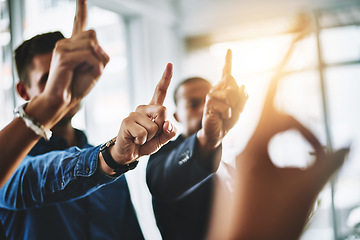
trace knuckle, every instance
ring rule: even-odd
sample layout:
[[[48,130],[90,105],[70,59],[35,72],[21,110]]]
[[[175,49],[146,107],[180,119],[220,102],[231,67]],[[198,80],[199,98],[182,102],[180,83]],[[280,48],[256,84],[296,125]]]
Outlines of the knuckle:
[[[97,39],[95,38],[97,37],[96,34],[95,30],[92,29],[87,31],[88,32],[88,36],[91,38]]]
[[[140,129],[137,133],[136,139],[137,137],[140,141],[141,142],[143,143],[146,139],[148,133],[146,129],[142,128],[143,129]]]
[[[86,39],[86,41],[84,45],[89,48],[94,47],[96,44],[94,40],[90,38],[88,39]]]
[[[127,159],[131,159],[132,155],[130,152],[126,152],[125,154],[124,152],[124,158]]]
[[[122,120],[122,124],[120,125],[127,125],[129,122],[129,117],[126,118],[125,118]]]
[[[140,112],[147,106],[145,105],[140,105],[136,108],[136,112]]]
[[[67,39],[63,39],[58,41],[57,42],[55,45],[54,51],[58,51],[59,52],[64,51],[65,46],[67,42]]]
[[[104,57],[105,55],[105,66],[110,60],[109,54],[108,56],[105,52]]]
[[[151,124],[151,125],[148,130],[150,131],[148,132],[157,132],[159,127],[158,126],[156,123],[155,123]]]
[[[102,72],[103,68],[101,65],[93,65],[92,68],[93,68],[92,70],[93,74],[96,78],[100,76]]]
[[[164,115],[165,115],[167,111],[166,107],[161,105],[162,106],[158,106],[159,108],[158,113],[163,116]]]
[[[129,114],[129,116],[123,119],[122,124],[123,124],[127,125],[132,122],[133,114],[133,112]]]
[[[136,112],[132,112],[130,113],[128,118],[132,119],[137,117],[138,115],[138,113]]]

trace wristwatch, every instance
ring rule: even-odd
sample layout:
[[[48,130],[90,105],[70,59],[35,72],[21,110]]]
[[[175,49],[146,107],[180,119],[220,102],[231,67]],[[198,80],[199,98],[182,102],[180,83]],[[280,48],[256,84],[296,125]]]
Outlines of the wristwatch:
[[[120,164],[115,161],[112,157],[109,151],[109,147],[115,144],[116,140],[116,137],[105,143],[100,147],[100,151],[104,159],[106,164],[111,168],[119,175],[124,173],[135,168],[137,166],[138,162],[138,160],[135,161],[128,164]]]

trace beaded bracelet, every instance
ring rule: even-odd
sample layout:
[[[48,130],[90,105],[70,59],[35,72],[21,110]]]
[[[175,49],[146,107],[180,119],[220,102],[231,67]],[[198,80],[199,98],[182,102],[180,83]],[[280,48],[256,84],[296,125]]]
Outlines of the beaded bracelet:
[[[21,118],[25,122],[26,126],[32,130],[38,135],[42,137],[46,140],[47,140],[48,142],[52,135],[52,132],[43,126],[37,121],[33,118],[26,114],[25,110],[24,110],[28,103],[26,103],[19,106],[14,109],[14,113],[15,117],[17,117]]]

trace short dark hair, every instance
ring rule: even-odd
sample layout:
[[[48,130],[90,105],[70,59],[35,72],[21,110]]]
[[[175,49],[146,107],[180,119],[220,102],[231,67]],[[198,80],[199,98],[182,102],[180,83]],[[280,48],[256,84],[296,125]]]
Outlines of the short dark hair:
[[[49,53],[53,51],[57,42],[58,41],[65,38],[61,32],[57,31],[55,32],[50,32],[42,34],[37,35],[25,41],[18,47],[14,50],[15,56],[15,61],[18,74],[20,81],[24,83],[30,87],[30,83],[28,73],[31,66],[33,58],[37,55],[42,54]]]
[[[212,86],[210,82],[207,80],[203,78],[199,77],[190,77],[192,78],[188,78],[184,80],[179,83],[178,84],[175,88],[173,96],[173,99],[176,106],[177,106],[177,93],[180,87],[185,84],[194,82],[201,81],[205,82],[211,86]]]

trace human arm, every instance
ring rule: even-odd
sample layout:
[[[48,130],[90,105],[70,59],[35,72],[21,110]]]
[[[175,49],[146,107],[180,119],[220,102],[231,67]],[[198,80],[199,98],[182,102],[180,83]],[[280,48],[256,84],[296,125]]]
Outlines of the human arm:
[[[113,182],[116,178],[108,176],[101,171],[98,166],[98,156],[100,147],[96,147],[81,149],[75,147],[61,151],[53,151],[45,154],[32,157],[28,155],[22,162],[8,182],[0,190],[0,207],[15,210],[27,209],[75,199],[86,196],[106,184]]]
[[[164,101],[166,94],[172,75],[172,64],[168,63],[162,77],[156,87],[152,99],[148,105],[142,105],[138,106],[135,112],[130,113],[129,116],[122,121],[116,140],[115,144],[110,147],[109,150],[111,156],[117,164],[125,165],[134,162],[140,157],[145,155],[149,155],[157,151],[173,137],[175,136],[176,130],[170,122],[166,120],[166,108],[162,105]],[[116,175],[116,172],[106,164],[102,155],[100,152],[99,157],[100,162],[99,164],[100,168],[108,175]]]
[[[232,226],[230,238],[245,239],[298,239],[310,215],[318,194],[330,178],[341,166],[349,149],[342,149],[333,153],[325,153],[321,144],[314,135],[293,117],[276,111],[272,106],[265,104],[262,116],[256,130],[242,153],[236,159],[237,171],[235,197],[235,206],[233,210],[236,214],[232,222],[239,223]],[[314,163],[305,169],[295,168],[280,168],[274,165],[268,152],[269,141],[274,135],[289,129],[296,129],[308,141],[315,151],[316,158]]]
[[[74,38],[59,41],[53,53],[51,64],[49,77],[45,88],[43,92],[29,101],[25,109],[25,113],[48,130],[88,93],[98,79],[103,69],[108,61],[108,57],[97,44],[96,37],[91,33],[80,33]],[[27,127],[22,119],[16,118],[0,132],[0,142],[3,147],[0,152],[0,186],[3,185],[15,170],[18,165],[40,138],[40,137]],[[77,15],[82,15],[86,8],[85,2],[79,0],[78,5],[78,11]],[[75,23],[84,25],[85,19],[80,16],[81,22]],[[81,43],[81,47],[76,47],[76,43]],[[88,76],[87,80],[83,78],[84,74]]]
[[[157,153],[151,156],[148,163],[147,172],[147,180],[148,186],[154,197],[165,199],[171,198],[172,199],[176,198],[193,188],[217,169],[221,159],[222,149],[222,140],[238,119],[246,101],[247,97],[243,87],[239,88],[234,80],[231,76],[231,51],[228,51],[222,81],[207,94],[202,118],[202,127],[196,134],[180,143],[179,138],[175,142],[171,142]]]
[[[207,96],[204,108],[202,120],[202,128],[197,133],[197,139],[199,143],[200,159],[200,164],[207,166],[206,162],[218,149],[226,135],[236,123],[239,118],[240,114],[243,110],[248,97],[244,86],[239,87],[231,74],[232,56],[231,50],[229,49],[226,55],[226,61],[224,66],[222,79],[210,92]],[[216,170],[221,160],[219,157],[212,168]],[[221,153],[217,155],[221,157]]]
[[[14,175],[3,188],[0,195],[0,204],[3,204],[4,208],[17,209],[25,209],[60,202],[72,200],[86,195],[94,191],[103,185],[116,179],[118,175],[112,177],[104,173],[106,171],[100,167],[101,161],[99,158],[100,154],[99,147],[95,148],[79,150],[74,148],[64,151],[54,151],[47,154],[34,157],[27,157],[23,163],[18,168]],[[121,129],[132,131],[134,130],[134,124],[140,123],[148,124],[157,126],[148,134],[153,134],[152,138],[147,140],[155,142],[136,146],[140,154],[145,154],[149,151],[155,151],[164,140],[168,142],[169,137],[175,136],[175,128],[168,131],[166,127],[166,133],[157,133],[158,129],[157,124],[165,124],[165,110],[164,106],[149,105],[140,107],[141,111],[133,113],[135,117],[123,122]],[[160,81],[160,86],[163,81],[170,82],[170,77]],[[154,114],[160,114],[150,118],[147,113]],[[159,90],[156,90],[154,96],[159,96]],[[155,118],[155,124],[151,119]],[[166,73],[165,76],[171,76]],[[144,145],[144,150],[141,149]],[[169,70],[171,70],[171,64]]]
[[[209,239],[216,239],[220,236],[224,239],[295,239],[299,238],[309,217],[317,196],[326,183],[341,166],[349,149],[342,149],[333,153],[326,153],[317,138],[305,127],[293,117],[277,110],[274,103],[275,95],[278,83],[283,75],[282,70],[290,56],[295,43],[300,38],[295,38],[280,67],[270,83],[260,119],[252,136],[244,149],[236,158],[236,177],[234,199],[227,212],[232,213],[219,219],[215,214],[212,219],[214,223],[209,235]],[[291,167],[281,168],[274,165],[268,151],[269,141],[277,134],[292,129],[297,130],[315,151],[315,159],[313,163],[305,168],[299,168]],[[214,209],[224,208],[224,202],[217,201]],[[218,227],[220,223],[230,227],[224,230]]]

